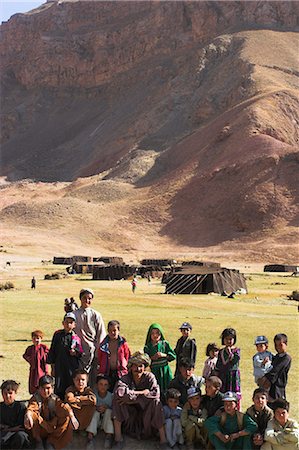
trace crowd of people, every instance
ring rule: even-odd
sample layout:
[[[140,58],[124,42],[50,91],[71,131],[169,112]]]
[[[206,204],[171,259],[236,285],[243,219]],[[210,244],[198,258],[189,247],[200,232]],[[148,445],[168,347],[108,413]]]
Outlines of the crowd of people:
[[[268,349],[268,339],[262,335],[255,337],[256,353],[253,357],[254,380],[257,386],[252,395],[253,404],[245,413],[241,412],[242,391],[239,365],[240,359],[240,349],[236,346],[237,334],[234,328],[225,328],[221,335],[221,348],[214,342],[208,343],[202,375],[195,375],[197,348],[190,323],[184,321],[179,328],[181,335],[174,349],[165,337],[161,324],[153,323],[148,329],[143,350],[131,354],[127,340],[120,334],[120,324],[118,320],[110,320],[106,332],[102,316],[91,307],[94,295],[92,289],[82,289],[79,294],[80,308],[73,299],[66,299],[62,328],[54,333],[49,349],[43,342],[43,331],[37,330],[32,331],[32,344],[25,351],[23,357],[29,364],[29,392],[32,396],[27,404],[16,400],[19,384],[13,379],[2,382],[1,388],[3,399],[1,403],[1,448],[12,449],[32,448],[41,449],[53,449],[72,448],[73,433],[81,433],[86,439],[86,449],[97,448],[95,437],[101,429],[105,433],[104,448],[123,448],[125,434],[140,439],[157,438],[161,448],[193,448],[222,450],[227,449],[295,450],[299,448],[299,427],[296,421],[289,418],[289,403],[286,399],[286,387],[292,359],[287,352],[288,337],[283,333],[275,334],[274,343],[277,354],[273,355]],[[176,364],[174,377],[169,364],[173,360]]]

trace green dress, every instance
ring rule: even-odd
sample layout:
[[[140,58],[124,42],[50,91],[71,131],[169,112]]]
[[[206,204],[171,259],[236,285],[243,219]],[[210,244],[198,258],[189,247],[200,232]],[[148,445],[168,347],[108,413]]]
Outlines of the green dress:
[[[151,356],[158,352],[165,353],[167,356],[151,362],[151,366],[150,367],[153,374],[155,375],[159,385],[160,386],[161,396],[163,396],[167,389],[169,384],[173,377],[171,369],[168,363],[176,358],[176,355],[173,349],[171,348],[169,343],[164,338],[162,327],[158,324],[152,324],[149,329],[148,332],[144,349],[144,352]],[[161,337],[156,346],[151,343],[151,332],[153,329],[157,329],[161,332]]]

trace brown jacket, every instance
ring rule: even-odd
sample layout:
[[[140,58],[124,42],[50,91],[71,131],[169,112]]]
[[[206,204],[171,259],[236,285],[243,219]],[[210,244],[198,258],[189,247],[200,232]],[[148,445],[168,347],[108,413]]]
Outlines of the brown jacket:
[[[90,387],[86,387],[83,393],[78,392],[73,385],[66,389],[65,396],[65,401],[71,406],[76,417],[79,423],[79,430],[85,430],[89,425],[95,411],[96,407],[96,396]]]

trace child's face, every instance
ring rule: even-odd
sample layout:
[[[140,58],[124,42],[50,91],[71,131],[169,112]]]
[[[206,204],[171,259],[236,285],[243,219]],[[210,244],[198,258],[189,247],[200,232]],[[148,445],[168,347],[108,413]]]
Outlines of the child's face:
[[[11,389],[4,389],[2,392],[3,399],[5,404],[8,405],[10,405],[14,403],[16,395],[16,391],[15,391]]]
[[[186,338],[190,336],[191,334],[191,329],[187,328],[182,328],[181,330],[182,336]]]
[[[275,343],[275,348],[277,352],[277,353],[282,354],[280,353],[285,353],[287,349],[287,343],[283,340],[275,340],[274,345]]]
[[[74,384],[76,388],[79,392],[83,392],[84,390],[87,386],[87,382],[88,378],[87,375],[83,374],[78,374],[74,379]]]
[[[226,413],[232,416],[235,414],[237,407],[237,403],[234,401],[224,401],[224,409]]]
[[[256,410],[259,411],[263,410],[267,404],[267,397],[266,395],[261,393],[257,393],[253,398],[254,405]]]
[[[196,396],[189,398],[188,397],[188,402],[189,402],[193,410],[198,410],[200,406],[200,403],[201,399],[200,395],[196,395]]]
[[[167,404],[169,408],[174,409],[176,409],[177,408],[179,404],[179,400],[174,398],[168,398],[167,400]]]
[[[33,344],[36,346],[40,344],[41,344],[42,340],[42,337],[38,335],[33,335],[32,340]]]
[[[256,344],[257,351],[261,353],[265,352],[266,351],[268,347],[267,344],[263,343],[259,343],[261,344]]]
[[[76,323],[73,319],[69,318],[66,318],[63,322],[63,324],[65,332],[69,333],[70,332],[76,327]]]
[[[219,392],[219,388],[214,386],[211,381],[206,381],[205,389],[207,397],[215,397],[218,392]]]
[[[224,337],[223,341],[225,346],[228,347],[230,347],[234,345],[234,342],[235,340],[233,336],[228,336]]]
[[[214,349],[213,349],[211,350],[210,350],[209,354],[210,358],[214,358],[219,356],[218,355],[219,351]]]
[[[155,328],[153,328],[151,332],[151,340],[153,343],[157,343],[160,339],[161,338],[161,334],[159,330]]]
[[[81,306],[84,310],[85,309],[89,307],[90,307],[93,299],[93,295],[90,293],[85,293],[81,298]]]
[[[193,374],[194,372],[194,367],[185,367],[181,366],[180,368],[179,366],[179,371],[181,375],[184,380],[189,380]]]
[[[117,340],[119,336],[120,332],[117,325],[112,325],[114,326],[109,326],[108,331],[109,338],[112,340]]]
[[[281,408],[277,408],[274,413],[274,416],[277,421],[278,421],[281,426],[284,426],[287,422],[289,415],[288,411],[285,409]]]
[[[100,395],[106,395],[107,392],[109,387],[109,383],[108,380],[102,379],[97,382],[97,389]]]
[[[39,387],[39,392],[40,394],[43,399],[46,399],[50,397],[54,390],[52,384],[48,383],[49,384],[44,384],[44,385]]]

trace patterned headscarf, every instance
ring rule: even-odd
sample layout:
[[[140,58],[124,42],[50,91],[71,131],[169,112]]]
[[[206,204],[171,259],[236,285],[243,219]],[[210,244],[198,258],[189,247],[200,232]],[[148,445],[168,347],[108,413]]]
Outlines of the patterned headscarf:
[[[153,329],[158,329],[160,332],[161,336],[161,340],[165,340],[164,334],[161,325],[157,323],[154,323],[149,327],[148,332],[146,338],[145,345],[148,345],[151,341],[151,333]]]

